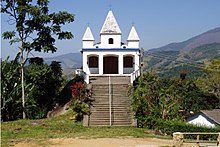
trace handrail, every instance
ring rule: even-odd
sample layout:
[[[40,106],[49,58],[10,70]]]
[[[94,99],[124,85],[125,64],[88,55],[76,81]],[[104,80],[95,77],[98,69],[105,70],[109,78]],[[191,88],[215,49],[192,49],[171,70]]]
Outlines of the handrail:
[[[131,73],[131,77],[130,81],[132,84],[134,80],[139,76],[140,76],[140,70],[139,69]]]
[[[182,132],[183,135],[219,135],[220,131],[219,133],[217,132],[218,133],[208,132]]]
[[[109,75],[109,122],[110,120],[109,125],[112,126],[112,108],[111,110],[112,104],[112,98],[111,85],[111,79]]]
[[[197,143],[198,146],[200,142],[201,143],[217,143],[217,145],[220,145],[220,132],[215,133],[207,132],[175,132],[174,134],[173,132],[173,137],[174,145],[177,147],[181,147],[185,141],[185,143]],[[217,140],[200,140],[200,135],[218,135]],[[191,140],[189,141],[185,139],[187,138],[184,138],[184,135],[197,135],[197,137],[195,140]]]

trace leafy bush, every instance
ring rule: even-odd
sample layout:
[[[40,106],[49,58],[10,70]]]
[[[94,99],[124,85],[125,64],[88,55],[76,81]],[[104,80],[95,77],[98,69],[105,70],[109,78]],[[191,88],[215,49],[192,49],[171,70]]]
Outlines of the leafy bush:
[[[59,62],[54,61],[49,65],[42,63],[41,59],[37,59],[33,60],[32,58],[30,65],[26,67],[26,72],[27,70],[26,77],[26,82],[29,83],[26,87],[26,91],[27,95],[26,105],[25,109],[27,117],[31,119],[37,119],[41,118],[46,117],[48,111],[49,111],[55,106],[56,102],[56,98],[59,94],[61,90],[62,85],[65,80],[62,75],[62,70],[61,66]]]
[[[25,87],[26,91],[25,109],[26,117],[29,119],[36,119],[46,117],[47,112],[53,108],[55,104],[55,100],[58,95],[65,80],[62,75],[62,69],[60,63],[53,61],[50,65],[44,64],[42,58],[31,58],[29,65],[25,66],[25,76],[26,82]],[[2,93],[1,102],[1,110],[2,114],[1,117],[2,121],[10,121],[22,118],[22,111],[23,111],[21,99],[21,93],[20,70],[18,62],[17,63],[18,58],[15,58],[15,60],[11,61],[6,60],[1,62],[2,64],[2,78],[1,80],[2,84],[1,89]]]
[[[131,88],[130,95],[132,98],[132,104],[135,115],[139,122],[143,121],[142,120],[142,116],[144,118],[147,116],[152,116],[157,118],[161,118],[165,120],[170,120],[174,119],[185,120],[190,114],[190,110],[197,114],[200,110],[207,109],[214,109],[219,107],[220,99],[216,96],[211,93],[207,93],[198,87],[194,80],[189,80],[185,79],[186,73],[181,74],[180,78],[174,79],[162,79],[158,77],[158,75],[152,72],[146,72],[140,77],[135,81],[133,87]]]
[[[79,121],[83,119],[83,115],[87,114],[89,111],[89,104],[91,100],[91,94],[90,90],[87,89],[87,86],[85,82],[75,82],[71,87],[72,94],[72,98],[70,102],[70,107],[73,111],[73,115],[71,119],[73,119],[75,121]]]
[[[74,78],[67,83],[61,91],[59,95],[56,100],[56,102],[59,106],[63,106],[67,103],[72,99],[72,90],[71,86],[75,84],[77,82],[82,82],[82,83],[84,82],[84,78],[80,76],[75,76]]]
[[[9,61],[9,56],[5,61],[1,61],[1,120],[4,121],[11,121],[16,119],[22,116],[22,103],[20,97],[21,99],[21,93],[20,74],[19,65],[16,59],[12,61]]]

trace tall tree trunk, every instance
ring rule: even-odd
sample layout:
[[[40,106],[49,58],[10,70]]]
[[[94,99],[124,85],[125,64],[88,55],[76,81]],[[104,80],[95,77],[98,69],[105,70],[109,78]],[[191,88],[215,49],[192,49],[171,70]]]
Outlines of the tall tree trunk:
[[[25,109],[25,94],[24,81],[24,66],[22,62],[21,67],[21,79],[22,93],[22,106],[23,110],[22,108],[23,113],[22,117],[23,115],[23,119],[27,118],[26,117],[24,109]]]
[[[20,63],[21,67],[21,79],[22,93],[22,112],[23,110],[22,115],[23,119],[27,118],[26,117],[25,112],[25,89],[24,85],[25,87],[24,78],[24,68],[25,60],[23,47],[23,43],[22,42],[21,53],[21,59]]]

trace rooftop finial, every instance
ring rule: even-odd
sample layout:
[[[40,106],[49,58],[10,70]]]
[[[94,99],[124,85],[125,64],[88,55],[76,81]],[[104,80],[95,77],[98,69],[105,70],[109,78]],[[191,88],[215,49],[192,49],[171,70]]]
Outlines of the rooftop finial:
[[[109,4],[109,10],[112,10],[112,6],[113,5]]]
[[[136,25],[134,24],[136,23],[132,22],[132,26]]]
[[[90,25],[89,21],[87,24],[87,27],[91,26]]]

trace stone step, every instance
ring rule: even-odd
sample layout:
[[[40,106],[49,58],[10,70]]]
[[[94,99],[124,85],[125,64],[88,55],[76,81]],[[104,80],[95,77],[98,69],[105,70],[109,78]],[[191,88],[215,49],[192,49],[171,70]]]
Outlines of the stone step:
[[[131,99],[127,97],[123,96],[111,96],[111,101],[115,101],[113,102],[118,101],[131,101]],[[110,97],[109,97],[102,95],[98,96],[100,95],[95,95],[97,96],[93,96],[94,101],[104,101],[109,100]]]
[[[130,105],[132,103],[127,100],[119,100],[117,101],[112,101],[111,104],[113,106]],[[93,106],[97,105],[101,105],[101,104],[105,105],[109,105],[109,100],[104,100],[106,101],[102,100],[97,100],[93,101]]]
[[[109,93],[108,92],[104,93],[106,92],[94,92],[92,96],[92,97],[97,98],[95,97],[99,98],[102,97],[109,98]]]
[[[131,106],[125,105],[122,105],[118,106],[111,106],[111,109],[114,110],[120,109],[125,110],[130,110],[131,108]],[[102,104],[104,105],[101,104],[99,105],[94,105],[90,108],[93,109],[99,109],[100,108],[105,109],[109,109],[110,108],[109,105]]]
[[[111,83],[109,86],[109,77],[107,76],[93,76],[89,78],[92,85],[92,90],[93,94],[92,96],[94,100],[91,107],[90,112],[91,112],[89,125],[94,126],[109,126],[110,115],[109,112],[110,111],[109,104],[109,89],[110,87],[111,97],[111,115],[112,125],[117,126],[130,126],[132,123],[133,114],[131,106],[131,100],[128,96],[128,94],[130,78],[129,76],[125,77],[119,76],[111,76],[110,79]]]
[[[111,105],[119,106],[117,105],[124,105],[122,104],[126,105],[130,105],[132,103],[128,101],[130,100],[118,100],[116,101],[117,100],[113,101],[112,100]],[[99,104],[97,105],[102,104],[108,104],[109,106],[109,99],[104,99],[106,100],[102,99],[97,99],[92,102],[93,104],[94,105]]]
[[[111,83],[116,84],[129,84],[130,82],[130,76],[111,76],[110,79]],[[109,76],[90,76],[90,82],[94,84],[108,84],[109,82]]]
[[[90,121],[94,121],[93,122],[97,121],[106,122],[104,121],[108,122],[111,120],[108,118],[95,117],[91,117]],[[125,122],[126,121],[127,122],[132,120],[128,118],[116,118],[112,117],[111,121],[114,122]]]
[[[94,121],[90,121],[90,125],[95,126],[109,126],[110,125],[110,121],[108,120],[103,120],[105,121],[97,120],[99,121],[92,120]],[[129,125],[127,126],[131,125],[132,121],[130,120],[122,121],[124,120],[120,121],[113,121],[111,122],[112,126],[124,126],[127,125],[125,126]]]
[[[93,119],[95,120],[90,120],[90,125],[91,123],[96,124],[108,124],[109,125],[110,124],[110,120],[105,119],[103,120],[99,119],[101,120],[97,119]],[[116,120],[118,121],[115,120],[111,120],[111,123],[114,124],[121,124],[132,123],[132,120]]]

